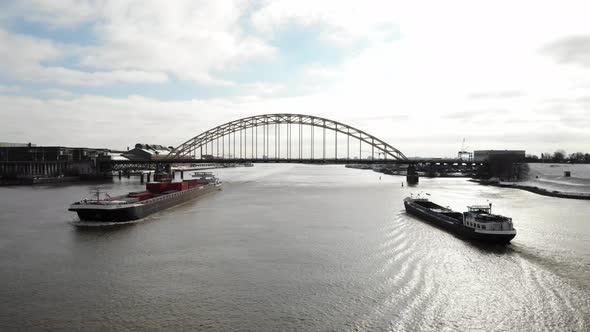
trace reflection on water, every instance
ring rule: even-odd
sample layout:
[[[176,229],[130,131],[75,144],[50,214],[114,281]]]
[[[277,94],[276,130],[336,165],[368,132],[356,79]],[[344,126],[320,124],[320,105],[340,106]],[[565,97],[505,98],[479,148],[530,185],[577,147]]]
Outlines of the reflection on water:
[[[126,329],[303,330],[589,330],[590,299],[590,223],[585,222],[590,209],[587,202],[544,197],[518,190],[479,186],[461,179],[423,179],[417,188],[401,188],[402,177],[389,176],[337,166],[261,165],[251,168],[216,170],[225,183],[225,190],[151,216],[140,223],[118,227],[78,229],[68,224],[76,216],[66,211],[68,204],[88,194],[88,185],[0,188],[0,265],[1,329]],[[469,243],[404,213],[402,199],[411,192],[428,192],[434,200],[462,212],[467,204],[493,202],[494,212],[513,217],[518,234],[509,247]],[[125,180],[103,185],[103,189],[115,194],[141,189],[140,183]]]

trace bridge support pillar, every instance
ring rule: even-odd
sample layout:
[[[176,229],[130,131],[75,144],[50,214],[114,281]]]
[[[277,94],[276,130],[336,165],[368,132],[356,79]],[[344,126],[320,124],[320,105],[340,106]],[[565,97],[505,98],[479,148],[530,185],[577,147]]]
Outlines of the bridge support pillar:
[[[148,172],[147,175],[147,182],[151,182],[151,172]]]
[[[181,181],[182,180],[184,179],[184,171],[181,171],[180,174]]]
[[[410,164],[409,166],[408,164],[406,179],[408,185],[414,185],[418,184],[419,180],[419,177],[416,171],[415,165],[414,164]]]
[[[142,173],[144,172],[140,173],[140,183],[142,183],[143,185],[144,181],[144,173]]]

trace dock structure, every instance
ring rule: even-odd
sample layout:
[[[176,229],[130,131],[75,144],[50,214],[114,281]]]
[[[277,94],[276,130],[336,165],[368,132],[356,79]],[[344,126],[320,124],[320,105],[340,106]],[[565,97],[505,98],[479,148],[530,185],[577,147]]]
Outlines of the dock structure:
[[[55,176],[69,174],[72,170],[72,166],[70,162],[66,161],[0,161],[0,174],[7,175],[41,176]]]
[[[41,178],[47,179],[54,178],[76,177],[89,178],[101,177],[100,163],[96,160],[106,157],[109,153],[107,149],[101,149],[57,146],[37,146],[32,144],[0,143],[0,184],[5,183],[29,183]]]

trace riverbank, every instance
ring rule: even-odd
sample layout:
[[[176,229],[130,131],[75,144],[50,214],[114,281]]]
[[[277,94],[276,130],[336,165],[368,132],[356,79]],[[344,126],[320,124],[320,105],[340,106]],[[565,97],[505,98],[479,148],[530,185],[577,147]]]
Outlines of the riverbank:
[[[30,177],[8,178],[4,178],[0,179],[0,186],[5,186],[42,185],[46,185],[68,183],[80,183],[91,182],[112,181],[112,177],[94,177],[72,176],[62,176],[58,177]]]
[[[488,185],[509,188],[514,188],[524,190],[542,195],[563,198],[590,200],[590,165],[555,164],[528,163],[528,173],[525,179],[520,181],[478,180],[469,180],[484,185]]]
[[[534,186],[530,186],[512,182],[513,183],[505,182],[485,180],[471,179],[469,181],[481,184],[481,185],[494,186],[505,188],[511,188],[524,190],[538,194],[548,196],[562,198],[577,199],[590,200],[590,193],[578,193],[562,192],[555,190],[549,190],[541,188]]]

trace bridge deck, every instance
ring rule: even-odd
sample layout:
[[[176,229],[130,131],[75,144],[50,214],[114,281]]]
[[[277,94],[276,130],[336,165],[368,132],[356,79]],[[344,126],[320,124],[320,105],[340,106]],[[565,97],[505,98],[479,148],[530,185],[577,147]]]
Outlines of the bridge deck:
[[[314,164],[454,164],[459,163],[469,165],[482,165],[482,162],[465,161],[454,159],[411,159],[407,160],[385,159],[289,159],[285,158],[275,159],[257,159],[246,158],[242,159],[161,159],[140,161],[124,160],[104,160],[103,162],[111,165],[148,164],[193,164],[212,163],[223,164],[246,163],[291,163]]]

